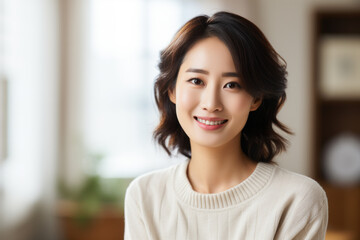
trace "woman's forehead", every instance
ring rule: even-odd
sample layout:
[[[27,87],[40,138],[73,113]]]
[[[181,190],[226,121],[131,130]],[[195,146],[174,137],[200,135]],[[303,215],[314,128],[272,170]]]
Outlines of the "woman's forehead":
[[[226,72],[235,70],[235,67],[230,50],[228,48],[219,38],[215,37],[209,37],[198,41],[188,50],[184,57],[181,67],[184,72],[184,68],[186,68],[185,71],[189,68],[198,69],[203,69],[209,71],[213,69],[221,69]],[[209,67],[211,69],[205,69]]]

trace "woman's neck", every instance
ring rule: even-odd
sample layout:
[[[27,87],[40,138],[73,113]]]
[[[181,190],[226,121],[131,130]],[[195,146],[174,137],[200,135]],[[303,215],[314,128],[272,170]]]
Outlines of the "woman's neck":
[[[191,145],[192,157],[188,167],[187,174],[190,182],[194,190],[201,193],[215,193],[224,191],[232,187],[237,185],[246,179],[256,169],[256,163],[253,162],[242,152],[239,143],[232,146],[225,146],[217,148],[210,148],[193,144]]]

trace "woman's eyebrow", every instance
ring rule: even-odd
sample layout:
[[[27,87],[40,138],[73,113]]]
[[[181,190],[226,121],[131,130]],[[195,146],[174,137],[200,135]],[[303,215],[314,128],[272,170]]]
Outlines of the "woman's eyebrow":
[[[238,73],[234,72],[226,72],[221,75],[224,77],[235,77],[239,78],[240,76]]]
[[[209,75],[209,71],[201,69],[194,68],[190,68],[185,71],[187,72],[191,72],[204,74]],[[240,77],[238,73],[234,72],[225,72],[221,75],[224,77]]]
[[[208,75],[210,73],[207,71],[202,69],[190,68],[185,71],[188,72],[200,73]]]

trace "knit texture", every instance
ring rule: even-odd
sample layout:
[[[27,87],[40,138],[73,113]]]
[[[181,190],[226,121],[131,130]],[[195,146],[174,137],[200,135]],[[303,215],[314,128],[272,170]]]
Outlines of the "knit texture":
[[[189,161],[188,160],[175,166],[162,170],[149,173],[135,179],[128,187],[125,200],[125,240],[144,240],[148,239],[157,240],[182,240],[186,239],[207,240],[257,239],[261,240],[274,239],[325,239],[328,217],[328,208],[326,195],[322,188],[312,179],[283,169],[273,164],[259,163],[253,173],[245,180],[236,186],[220,193],[212,194],[203,194],[194,191],[187,177],[186,172]]]

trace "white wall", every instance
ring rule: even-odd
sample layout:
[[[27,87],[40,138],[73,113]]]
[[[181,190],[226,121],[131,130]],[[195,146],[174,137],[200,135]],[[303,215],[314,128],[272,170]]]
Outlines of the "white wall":
[[[55,197],[55,188],[57,152],[57,143],[58,95],[57,91],[58,77],[58,41],[57,0],[4,0],[4,46],[5,54],[4,59],[5,63],[4,72],[8,81],[8,123],[8,158],[0,165],[3,194],[0,198],[0,218],[4,221],[0,222],[1,239],[29,239],[28,234],[34,234],[37,224],[43,224],[41,235],[45,237],[47,230],[51,229],[53,205]]]

